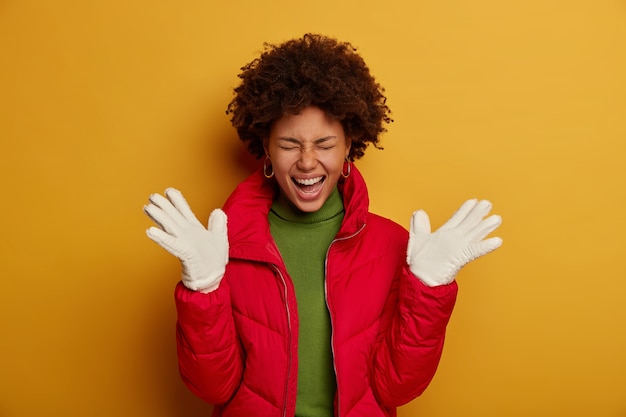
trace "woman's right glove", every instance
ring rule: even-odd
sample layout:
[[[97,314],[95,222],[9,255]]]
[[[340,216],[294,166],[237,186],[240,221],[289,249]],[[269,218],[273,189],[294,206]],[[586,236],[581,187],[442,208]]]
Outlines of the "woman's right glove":
[[[149,199],[150,203],[143,208],[145,212],[160,228],[152,227],[147,230],[148,237],[181,260],[183,269],[182,276],[182,282],[189,289],[206,293],[217,289],[224,274],[229,254],[229,247],[227,233],[227,215],[220,209],[215,209],[210,215],[207,229],[201,224],[191,210],[183,195],[177,189],[169,188],[165,191],[166,198],[158,194],[151,195]]]

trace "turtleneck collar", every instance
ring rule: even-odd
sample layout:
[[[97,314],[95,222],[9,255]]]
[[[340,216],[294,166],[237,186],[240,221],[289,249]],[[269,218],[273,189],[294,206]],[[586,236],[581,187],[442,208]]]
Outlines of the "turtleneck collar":
[[[295,223],[311,224],[321,222],[342,214],[344,211],[343,200],[337,188],[335,188],[321,208],[315,212],[303,212],[293,205],[281,192],[273,203],[271,209],[274,214],[284,220]]]

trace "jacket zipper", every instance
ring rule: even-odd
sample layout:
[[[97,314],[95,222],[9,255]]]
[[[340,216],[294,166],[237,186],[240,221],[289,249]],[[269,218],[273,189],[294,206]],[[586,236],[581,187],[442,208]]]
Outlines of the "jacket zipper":
[[[284,292],[285,306],[287,317],[289,334],[288,339],[288,354],[287,377],[285,383],[284,399],[283,410],[283,417],[286,417],[288,398],[288,393],[289,379],[291,370],[292,362],[292,351],[291,347],[292,339],[291,314],[288,299],[288,295],[287,284],[285,279],[281,271],[276,265],[272,265],[278,274],[280,278],[283,285]]]
[[[327,266],[328,268],[328,256],[331,248],[333,244],[339,241],[343,241],[348,240],[356,236],[367,226],[363,224],[360,229],[351,235],[346,237],[333,239],[330,244],[327,250],[325,259],[324,270],[325,268],[324,281],[325,297],[326,303],[329,313],[330,322],[331,326],[331,350],[333,357],[333,366],[336,377],[337,385],[337,416],[335,417],[340,417],[340,404],[341,398],[339,390],[340,389],[338,381],[338,372],[336,363],[335,359],[334,330],[333,317],[328,299],[327,273],[328,273]]]

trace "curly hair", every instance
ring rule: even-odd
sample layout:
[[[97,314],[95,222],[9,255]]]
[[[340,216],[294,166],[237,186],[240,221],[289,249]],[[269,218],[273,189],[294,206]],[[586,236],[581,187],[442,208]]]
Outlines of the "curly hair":
[[[287,41],[279,45],[264,43],[264,50],[258,58],[241,68],[239,77],[242,81],[234,90],[235,96],[229,104],[226,111],[241,140],[247,144],[249,152],[260,159],[265,153],[262,140],[268,139],[272,123],[284,115],[297,114],[308,106],[316,106],[341,123],[347,136],[352,142],[348,159],[353,161],[362,157],[369,143],[380,150],[379,135],[386,131],[384,124],[392,121],[383,88],[377,83],[363,60],[352,45],[323,35],[309,33],[300,38]]]

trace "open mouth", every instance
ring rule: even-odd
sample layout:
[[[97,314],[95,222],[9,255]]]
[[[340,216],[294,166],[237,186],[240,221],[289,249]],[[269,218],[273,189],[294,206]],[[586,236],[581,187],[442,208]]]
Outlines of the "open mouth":
[[[292,182],[296,185],[297,189],[303,193],[307,194],[311,194],[315,193],[320,190],[324,183],[326,178],[325,176],[318,176],[320,177],[308,178],[298,178],[292,177]]]

